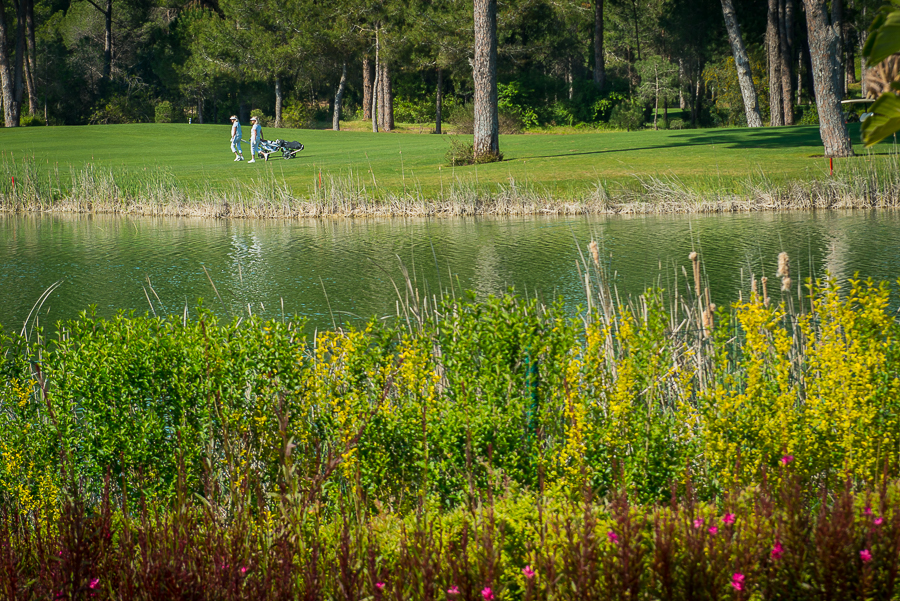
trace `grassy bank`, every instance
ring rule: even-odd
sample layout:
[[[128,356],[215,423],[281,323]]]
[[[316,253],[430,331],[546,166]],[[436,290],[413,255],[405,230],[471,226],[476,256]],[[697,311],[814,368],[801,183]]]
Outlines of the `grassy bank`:
[[[294,160],[275,159],[254,164],[234,163],[228,149],[228,127],[217,125],[146,124],[138,125],[12,129],[0,131],[0,209],[117,212],[151,214],[229,216],[302,216],[388,214],[421,215],[730,211],[805,208],[897,206],[900,202],[900,164],[891,144],[878,145],[874,153],[834,161],[834,174],[822,153],[817,127],[517,135],[501,137],[504,162],[455,168],[447,165],[448,135],[266,129],[266,136],[300,140],[307,148]]]

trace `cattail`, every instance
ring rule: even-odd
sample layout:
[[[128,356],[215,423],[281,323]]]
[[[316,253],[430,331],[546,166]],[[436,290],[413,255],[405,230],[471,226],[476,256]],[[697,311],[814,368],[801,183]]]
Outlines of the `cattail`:
[[[778,266],[776,274],[779,277],[790,277],[789,258],[787,252],[781,252],[778,256]]]
[[[589,245],[589,249],[594,262],[597,269],[600,270],[599,251],[599,247],[596,241],[592,240]]]
[[[698,252],[693,251],[689,254],[689,258],[693,265],[693,269],[695,288],[695,293],[697,297],[700,297],[700,267],[699,263]]]
[[[767,284],[768,278],[764,276],[761,280],[763,291],[763,301],[765,306],[768,307],[769,305],[769,299],[767,291]]]
[[[782,285],[781,290],[783,291],[790,292],[792,283],[791,278],[787,277],[783,277],[782,280]]]
[[[755,301],[757,299],[758,293],[757,281],[755,277],[754,276],[751,280],[751,300]]]
[[[703,327],[705,331],[704,334],[708,336],[708,331],[712,330],[714,326],[713,316],[717,305],[710,303],[707,308],[702,314],[702,319]]]

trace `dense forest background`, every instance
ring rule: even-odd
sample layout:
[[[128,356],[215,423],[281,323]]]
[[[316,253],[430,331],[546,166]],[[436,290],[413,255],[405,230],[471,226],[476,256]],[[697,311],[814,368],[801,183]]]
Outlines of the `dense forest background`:
[[[0,65],[6,126],[184,121],[226,123],[232,113],[245,122],[258,113],[266,126],[336,127],[336,104],[343,120],[370,119],[373,93],[378,99],[376,120],[383,131],[401,123],[428,123],[439,132],[441,120],[471,131],[473,27],[472,2],[455,0],[0,0]],[[505,0],[498,3],[498,98],[501,134],[548,126],[636,128],[747,125],[721,0],[595,0],[591,2],[548,0]],[[764,120],[767,124],[816,123],[806,18],[800,0],[732,0]],[[839,66],[843,97],[867,94],[865,66],[858,57],[867,29],[880,3],[869,0],[834,0],[827,6],[832,25],[842,31]]]

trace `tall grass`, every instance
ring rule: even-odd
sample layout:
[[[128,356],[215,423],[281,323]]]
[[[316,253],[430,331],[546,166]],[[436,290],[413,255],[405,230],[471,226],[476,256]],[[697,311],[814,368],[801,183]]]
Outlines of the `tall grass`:
[[[467,170],[465,177],[452,170],[436,189],[425,189],[412,178],[404,178],[402,190],[380,187],[374,174],[349,167],[339,173],[317,173],[303,191],[292,187],[276,173],[259,175],[248,181],[183,185],[166,169],[116,169],[89,164],[68,170],[64,177],[58,167],[37,166],[32,158],[17,159],[5,153],[0,161],[0,211],[64,211],[152,215],[234,217],[289,217],[377,215],[443,216],[553,214],[560,215],[622,213],[709,212],[844,208],[892,208],[900,205],[900,156],[893,152],[889,156],[848,161],[838,173],[775,182],[761,170],[741,180],[724,181],[715,177],[685,179],[675,175],[634,175],[629,179],[610,181],[600,178],[590,185],[560,191],[509,176],[507,184],[478,184],[477,172]]]

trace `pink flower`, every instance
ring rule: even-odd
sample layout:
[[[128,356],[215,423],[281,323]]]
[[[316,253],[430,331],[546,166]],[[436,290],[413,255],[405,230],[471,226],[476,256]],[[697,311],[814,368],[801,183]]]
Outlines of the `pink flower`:
[[[874,520],[874,525],[878,526],[882,525],[883,521],[883,518],[881,517],[876,517]]]
[[[734,573],[732,579],[731,585],[734,589],[738,591],[742,591],[744,586],[745,576],[741,573]]]
[[[241,566],[240,571],[243,576],[248,570],[248,568],[246,567],[242,567]]]
[[[459,590],[457,586],[455,585],[447,589],[447,593],[451,595],[455,595],[459,594]]]
[[[776,542],[771,551],[771,556],[773,559],[778,560],[782,558],[784,551],[783,547],[779,541]]]
[[[708,530],[709,534],[714,535],[716,535],[718,532],[718,527],[716,526],[711,526]]]
[[[860,557],[863,562],[866,563],[872,560],[872,557],[873,559],[871,552],[867,549],[865,549],[860,551]]]
[[[485,587],[481,592],[482,595],[485,601],[491,601],[495,599],[495,597],[490,587]]]
[[[792,455],[784,455],[780,460],[782,464],[786,466],[788,464],[794,460],[794,456]]]
[[[704,521],[702,518],[698,518],[693,521],[693,525],[695,529],[698,529],[702,527],[704,523]]]
[[[535,577],[535,572],[529,564],[522,569],[524,575],[527,579],[531,579]]]
[[[610,530],[607,533],[608,539],[611,543],[616,544],[618,543],[619,539],[618,535],[614,532],[614,531]]]
[[[722,520],[724,524],[730,525],[735,523],[736,516],[732,513],[726,513],[723,518]]]
[[[89,586],[90,589],[95,589],[99,588],[99,578],[95,578],[90,581]]]
[[[871,506],[867,505],[864,510],[864,515],[869,516],[871,516],[873,512]]]
[[[382,590],[385,586],[385,583],[383,582],[377,582],[375,585],[378,590]]]

